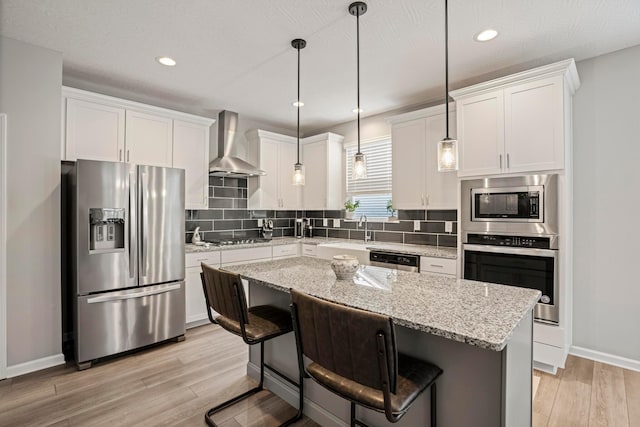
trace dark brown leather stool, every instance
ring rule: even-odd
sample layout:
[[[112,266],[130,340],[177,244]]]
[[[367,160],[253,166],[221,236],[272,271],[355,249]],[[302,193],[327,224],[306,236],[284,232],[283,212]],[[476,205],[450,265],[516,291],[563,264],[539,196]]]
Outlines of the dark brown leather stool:
[[[436,426],[436,379],[443,373],[439,367],[397,352],[394,325],[390,317],[344,306],[301,293],[291,289],[291,306],[298,349],[298,361],[301,372],[305,370],[303,355],[312,361],[306,368],[307,374],[324,387],[351,402],[351,425],[367,426],[355,417],[356,404],[384,413],[390,422],[395,423],[405,414],[418,396],[429,386],[431,393],[431,427]]]
[[[209,320],[213,323],[236,335],[241,336],[248,345],[260,344],[260,380],[258,386],[244,393],[226,401],[208,410],[205,416],[206,423],[212,427],[217,426],[212,419],[213,415],[262,390],[264,381],[264,372],[266,368],[299,388],[299,408],[297,414],[281,425],[286,426],[302,418],[303,404],[303,395],[301,374],[298,384],[264,362],[264,342],[292,331],[291,312],[267,305],[247,307],[245,292],[239,275],[216,269],[202,263],[202,269],[201,278],[206,301]],[[211,313],[211,308],[220,315],[214,319]]]

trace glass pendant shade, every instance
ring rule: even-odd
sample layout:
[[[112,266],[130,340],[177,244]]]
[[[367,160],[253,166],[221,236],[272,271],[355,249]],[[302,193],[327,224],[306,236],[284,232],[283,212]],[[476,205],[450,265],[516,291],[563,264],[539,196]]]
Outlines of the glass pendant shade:
[[[446,138],[438,142],[438,171],[441,172],[456,171],[458,168],[458,149],[457,140]]]
[[[294,170],[292,176],[292,184],[295,186],[304,186],[305,184],[305,174],[304,165],[300,164],[301,163],[298,163],[294,164]]]
[[[367,179],[367,171],[366,158],[364,154],[359,152],[354,155],[352,166],[352,179],[356,180],[361,179]]]

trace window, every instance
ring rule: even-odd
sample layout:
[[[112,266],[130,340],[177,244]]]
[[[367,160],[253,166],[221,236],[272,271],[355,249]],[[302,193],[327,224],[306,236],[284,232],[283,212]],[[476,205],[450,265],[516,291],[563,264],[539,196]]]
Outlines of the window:
[[[362,180],[355,180],[351,179],[352,160],[357,150],[357,145],[347,145],[346,150],[346,193],[349,198],[360,201],[360,205],[355,212],[355,216],[366,215],[370,218],[388,218],[387,203],[391,200],[392,160],[391,141],[390,137],[385,138],[361,144],[361,152],[365,154],[367,163],[367,178]]]

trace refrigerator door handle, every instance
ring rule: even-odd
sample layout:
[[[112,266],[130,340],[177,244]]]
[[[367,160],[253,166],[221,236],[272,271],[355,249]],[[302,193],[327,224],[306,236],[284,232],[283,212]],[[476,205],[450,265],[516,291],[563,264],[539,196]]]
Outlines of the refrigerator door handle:
[[[148,176],[146,172],[143,172],[139,175],[141,176],[140,195],[141,214],[140,223],[140,232],[141,236],[140,243],[141,250],[140,269],[140,276],[145,277],[147,274],[147,262],[148,224],[148,219],[147,192],[149,183],[148,182]]]
[[[87,303],[91,304],[96,303],[100,303],[114,301],[131,299],[160,294],[169,292],[174,291],[180,289],[181,285],[182,284],[178,283],[159,289],[149,290],[126,294],[118,295],[109,295],[99,296],[87,299]]]
[[[135,173],[129,173],[129,223],[128,227],[129,237],[128,241],[129,251],[129,274],[131,279],[135,278],[135,271],[136,261],[135,256],[137,248],[131,245],[136,241],[136,225],[137,221],[136,214],[136,193],[135,189],[137,188],[136,181],[136,177]]]

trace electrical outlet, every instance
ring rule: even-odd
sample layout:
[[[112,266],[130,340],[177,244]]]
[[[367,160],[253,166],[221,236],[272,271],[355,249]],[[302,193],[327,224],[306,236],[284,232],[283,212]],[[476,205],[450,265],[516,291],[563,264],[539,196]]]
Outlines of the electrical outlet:
[[[258,227],[262,227],[263,225],[263,219],[257,219],[257,225]]]
[[[420,226],[421,228],[420,221],[418,220],[414,220],[414,222],[413,227],[414,231],[420,231]]]
[[[326,227],[328,226],[328,220],[327,218],[323,218],[323,226]]]
[[[335,228],[339,228],[340,226],[340,219],[333,219],[333,227]]]
[[[452,232],[453,226],[453,222],[451,221],[445,221],[445,232],[450,233]]]

